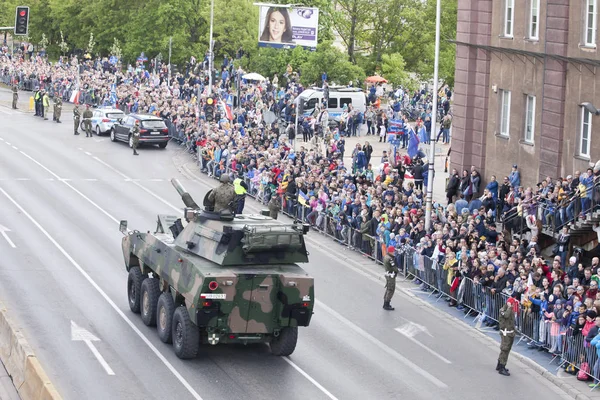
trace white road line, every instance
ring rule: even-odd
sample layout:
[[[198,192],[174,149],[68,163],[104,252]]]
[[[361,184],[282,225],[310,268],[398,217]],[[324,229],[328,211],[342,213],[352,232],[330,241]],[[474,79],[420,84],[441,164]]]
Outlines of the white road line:
[[[17,181],[29,181],[32,179],[28,178],[16,178]]]
[[[1,107],[0,108],[0,112],[1,112],[8,115],[13,115],[12,113],[5,110]]]
[[[6,144],[10,146],[12,144],[9,142],[5,142]]]
[[[330,308],[318,300],[315,300],[315,304],[321,309],[327,312],[346,325],[355,332],[398,361],[403,364],[411,370],[420,375],[435,385],[440,388],[447,388],[448,386],[440,380],[432,375],[428,372],[417,365],[388,346],[356,325],[352,322],[334,310]]]
[[[164,180],[165,179],[155,178],[154,179],[150,179],[150,181],[155,182],[163,182]]]
[[[91,153],[86,151],[84,153],[89,156],[91,156]]]
[[[333,400],[337,400],[337,398],[333,395],[320,384],[296,364],[287,357],[282,357],[284,361],[285,361],[289,364],[320,390],[328,397]]]
[[[4,141],[4,139],[2,138],[0,138],[0,141]]]
[[[115,373],[95,346],[91,341],[85,341],[85,343],[90,350],[101,365],[108,375],[115,375]]]
[[[13,145],[12,148],[16,150],[18,150],[18,148],[17,147]]]
[[[94,182],[99,180],[95,178],[87,178],[83,180],[91,182]]]
[[[70,184],[55,173],[39,162],[27,154],[22,151],[19,152],[50,174],[74,191],[79,195],[86,200],[109,218],[114,222],[118,224],[120,221],[115,218],[93,201],[84,194]]]
[[[183,207],[177,207],[172,204],[166,200],[159,196],[149,189],[148,189],[136,181],[140,179],[133,179],[129,177],[123,173],[107,163],[95,156],[93,158],[100,163],[123,177],[126,181],[131,182],[164,204],[170,207],[179,213],[182,212]]]
[[[64,256],[68,260],[96,290],[115,311],[152,351],[173,374],[196,400],[202,400],[202,398],[173,366],[139,329],[134,324],[102,289],[91,277],[70,255],[30,214],[18,203],[1,187],[0,192],[24,214],[47,238]]]
[[[451,364],[453,363],[441,355],[425,345],[414,338],[404,334],[400,328],[395,328],[395,330],[401,334],[407,339],[414,343],[428,352],[438,358],[442,361],[447,364]]]

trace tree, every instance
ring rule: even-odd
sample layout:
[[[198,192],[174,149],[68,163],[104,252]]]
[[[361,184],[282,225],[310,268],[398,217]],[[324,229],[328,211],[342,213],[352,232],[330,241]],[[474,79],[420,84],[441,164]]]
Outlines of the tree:
[[[58,45],[61,52],[63,56],[64,56],[69,49],[69,47],[68,43],[65,42],[64,37],[62,30],[61,29],[60,34],[61,40]]]
[[[398,86],[401,85],[406,86],[410,81],[408,73],[405,70],[405,62],[401,55],[397,53],[391,54],[384,54],[382,57],[382,74],[388,81],[388,82],[394,86]]]
[[[348,61],[342,52],[331,46],[331,43],[325,42],[320,45],[315,52],[311,52],[308,56],[306,60],[301,66],[301,82],[306,86],[315,84],[321,80],[321,76],[324,71],[328,73],[328,80],[337,84],[346,84],[351,81],[356,81],[363,82],[366,76],[364,70]]]
[[[364,38],[362,34],[365,30],[366,24],[370,22],[371,4],[371,0],[339,0],[335,2],[335,7],[332,12],[331,19],[332,25],[342,39],[347,49],[349,61],[356,62],[354,52],[361,48],[357,44],[361,43]]]
[[[116,38],[114,38],[114,40],[113,44],[110,49],[110,54],[114,56],[118,59],[121,59],[122,55],[122,49],[121,49],[119,40]]]

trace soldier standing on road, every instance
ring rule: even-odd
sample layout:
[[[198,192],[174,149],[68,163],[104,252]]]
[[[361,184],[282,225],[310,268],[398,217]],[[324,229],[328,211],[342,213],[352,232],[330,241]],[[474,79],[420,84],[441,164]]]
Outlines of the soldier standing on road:
[[[137,153],[137,148],[139,144],[140,132],[139,124],[139,120],[136,120],[132,130],[132,141],[133,155],[139,155],[138,151]]]
[[[16,84],[14,84],[12,88],[13,99],[12,102],[12,107],[13,109],[17,109],[18,92],[18,88]]]
[[[510,376],[510,374],[506,367],[507,360],[512,347],[515,335],[515,319],[512,304],[515,298],[508,297],[506,302],[500,310],[499,315],[499,328],[501,339],[500,353],[496,369],[501,375]]]
[[[57,123],[61,123],[60,119],[62,111],[62,100],[59,95],[55,97],[54,110],[54,114],[53,118]]]
[[[383,262],[384,267],[386,271],[385,276],[386,280],[383,309],[390,311],[395,309],[390,303],[393,296],[395,292],[396,282],[396,277],[399,271],[397,266],[395,264],[395,260],[394,256],[395,248],[394,246],[389,246],[387,250],[388,250],[388,254],[384,257]]]
[[[78,129],[79,129],[81,114],[80,116],[80,112],[78,104],[75,104],[75,106],[73,110],[74,130],[74,135],[79,135]]]
[[[280,198],[277,194],[278,193],[273,193],[271,198],[268,204],[269,212],[270,217],[274,219],[278,219],[278,214],[281,209],[281,205]]]
[[[91,118],[93,117],[93,113],[90,109],[90,105],[88,104],[87,103],[86,108],[86,109],[83,114],[83,119],[86,135],[86,137],[92,137],[91,122]]]
[[[45,90],[42,90],[43,97],[42,98],[42,115],[44,119],[44,120],[48,120],[48,119],[47,115],[49,111],[50,101],[48,94]]]
[[[233,211],[233,205],[235,198],[236,194],[233,185],[230,184],[230,177],[226,174],[221,174],[220,179],[221,185],[210,192],[208,198],[209,201],[214,203],[214,212],[218,213],[225,210],[231,212]]]

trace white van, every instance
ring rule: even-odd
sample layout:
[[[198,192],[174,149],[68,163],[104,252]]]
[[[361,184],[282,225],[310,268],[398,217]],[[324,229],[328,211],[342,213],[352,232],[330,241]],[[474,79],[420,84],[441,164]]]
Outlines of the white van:
[[[345,104],[350,104],[357,110],[364,114],[366,110],[366,94],[359,88],[335,87],[329,87],[328,113],[330,121],[339,122],[340,117],[343,112],[343,108]],[[314,87],[313,88],[304,90],[300,95],[300,99],[304,102],[304,116],[310,116],[314,111],[316,105],[322,103],[323,97],[323,89]]]

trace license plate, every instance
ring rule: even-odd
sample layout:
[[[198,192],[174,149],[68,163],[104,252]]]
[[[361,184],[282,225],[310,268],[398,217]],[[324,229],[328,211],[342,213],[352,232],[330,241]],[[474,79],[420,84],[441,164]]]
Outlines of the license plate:
[[[161,132],[159,131],[151,131],[150,134],[153,135],[160,135]]]
[[[205,293],[204,293],[203,294],[202,292],[200,297],[203,299],[216,299],[225,300],[226,298],[226,294]]]

